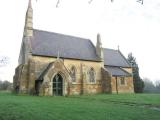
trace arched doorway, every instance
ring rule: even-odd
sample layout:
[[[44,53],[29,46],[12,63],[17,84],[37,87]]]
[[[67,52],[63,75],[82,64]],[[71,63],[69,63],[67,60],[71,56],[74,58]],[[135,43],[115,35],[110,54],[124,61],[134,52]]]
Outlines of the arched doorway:
[[[60,74],[56,74],[53,79],[53,84],[52,82],[53,86],[52,88],[53,90],[53,95],[58,96],[62,96],[63,94],[63,78]]]
[[[41,80],[36,80],[35,83],[35,94],[38,95],[39,95],[41,86],[43,81]]]

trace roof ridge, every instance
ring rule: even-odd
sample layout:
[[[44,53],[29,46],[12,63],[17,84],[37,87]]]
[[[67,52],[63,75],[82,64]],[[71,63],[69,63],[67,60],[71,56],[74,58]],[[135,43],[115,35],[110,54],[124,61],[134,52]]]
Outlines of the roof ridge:
[[[82,40],[87,40],[92,41],[88,38],[84,38],[70,35],[60,33],[49,31],[37,29],[33,29],[34,32],[34,30],[37,31],[44,32],[48,33],[61,35],[65,36],[70,37],[78,38]]]

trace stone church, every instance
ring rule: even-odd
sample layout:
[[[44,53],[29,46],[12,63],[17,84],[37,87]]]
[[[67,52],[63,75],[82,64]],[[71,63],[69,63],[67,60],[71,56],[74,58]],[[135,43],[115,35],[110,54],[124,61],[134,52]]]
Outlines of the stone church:
[[[108,93],[132,93],[134,92],[132,72],[132,68],[129,63],[120,51],[106,48],[102,48],[102,46],[100,34],[97,35],[97,43],[95,47],[91,40],[78,37],[51,32],[40,30],[34,29],[32,21],[33,17],[33,11],[31,3],[31,0],[30,0],[26,14],[24,31],[19,58],[19,64],[16,69],[13,82],[14,91],[21,94],[26,94],[48,96],[57,96],[76,95],[85,94]]]

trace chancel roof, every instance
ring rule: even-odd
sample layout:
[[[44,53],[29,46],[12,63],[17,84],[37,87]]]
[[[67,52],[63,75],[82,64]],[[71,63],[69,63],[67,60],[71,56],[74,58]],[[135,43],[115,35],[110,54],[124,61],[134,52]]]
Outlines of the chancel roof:
[[[133,74],[131,74],[119,67],[117,67],[105,66],[105,67],[112,75],[113,76],[131,76]]]
[[[113,66],[126,67],[131,67],[129,63],[119,50],[115,50],[106,48],[103,49],[104,55],[104,64],[109,66]]]

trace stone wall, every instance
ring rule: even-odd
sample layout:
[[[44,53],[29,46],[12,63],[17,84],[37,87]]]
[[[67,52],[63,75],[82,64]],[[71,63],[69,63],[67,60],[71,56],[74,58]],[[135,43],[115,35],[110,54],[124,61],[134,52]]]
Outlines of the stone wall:
[[[16,68],[14,78],[13,77],[13,82],[14,92],[24,93],[22,94],[27,93],[28,93],[28,65],[20,65]]]
[[[60,59],[60,64],[62,65],[55,64],[48,72],[46,76],[44,76],[44,80],[48,80],[50,81],[49,86],[47,89],[41,89],[41,95],[52,95],[52,80],[55,73],[61,72],[65,76],[64,91],[64,95],[74,95],[85,94],[106,93],[116,93],[118,88],[118,90],[119,94],[120,92],[126,93],[133,93],[133,78],[131,77],[126,77],[126,84],[124,85],[120,85],[119,81],[120,77],[117,78],[117,90],[116,87],[116,79],[115,77],[111,77],[110,73],[104,68],[103,67],[103,62],[87,61],[78,60],[70,59]],[[46,57],[34,56],[33,56],[29,59],[28,64],[24,64],[17,67],[16,72],[14,78],[14,84],[15,88],[18,84],[19,86],[19,92],[22,93],[34,94],[35,92],[35,80],[38,80],[40,76],[51,62],[56,64],[57,58]],[[90,83],[89,80],[89,71],[92,67],[93,68],[95,72],[95,78],[96,82],[94,83]],[[72,82],[71,80],[70,71],[73,65],[76,69],[76,82]],[[130,71],[131,73],[131,68],[125,68],[123,69]]]
[[[90,94],[101,93],[102,89],[101,91],[101,80],[102,76],[101,71],[101,67],[103,66],[102,62],[87,61],[77,60],[73,60],[65,59],[64,62],[65,66],[70,70],[72,66],[75,66],[76,70],[76,82],[71,84],[73,87],[71,88],[72,94]],[[89,80],[89,71],[92,67],[95,71],[95,78],[96,82],[94,83],[90,83]]]
[[[102,62],[86,61],[70,59],[62,59],[65,67],[70,72],[71,67],[74,66],[76,69],[76,82],[72,83],[71,84],[70,90],[70,94],[86,94],[101,93],[102,91],[101,80],[102,76],[101,72],[101,68],[103,65],[103,63]],[[43,71],[45,70],[49,63],[58,60],[55,58],[45,57],[33,56],[32,60],[35,61],[35,78],[37,79],[42,72]],[[89,74],[88,72],[91,67],[94,68],[95,71],[96,83],[89,83],[89,79],[88,74]]]
[[[118,93],[116,92],[121,93],[134,93],[133,81],[133,77],[125,77],[125,84],[123,85],[120,84],[120,77],[115,78],[117,77],[112,77],[112,83],[111,81],[112,89],[113,94],[114,93]],[[116,82],[116,78],[117,80],[117,85]]]

